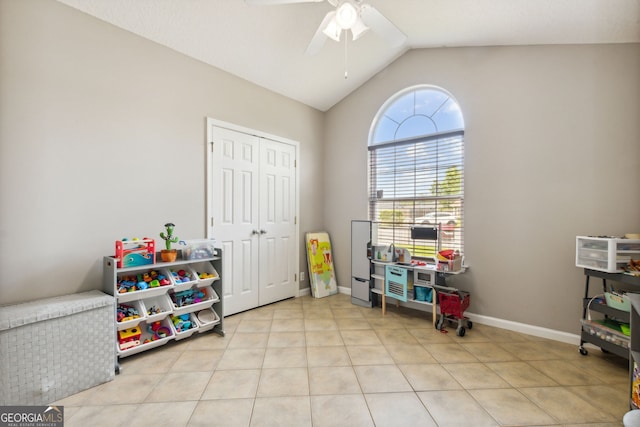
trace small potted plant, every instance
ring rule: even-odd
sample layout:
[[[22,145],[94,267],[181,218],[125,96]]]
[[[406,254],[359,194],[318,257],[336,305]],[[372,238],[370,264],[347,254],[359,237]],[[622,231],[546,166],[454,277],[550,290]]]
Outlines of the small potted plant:
[[[173,236],[173,231],[176,226],[172,223],[167,223],[163,226],[165,226],[166,230],[166,235],[164,231],[160,233],[160,237],[165,241],[166,249],[161,250],[161,258],[163,262],[174,262],[177,257],[177,249],[171,249],[171,244],[178,242],[179,238]]]

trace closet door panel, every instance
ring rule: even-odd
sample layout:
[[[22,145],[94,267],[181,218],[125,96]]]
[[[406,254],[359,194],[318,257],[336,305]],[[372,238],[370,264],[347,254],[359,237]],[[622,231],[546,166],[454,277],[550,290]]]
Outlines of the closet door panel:
[[[225,277],[224,281],[225,315],[229,315],[258,306],[259,300],[258,278],[259,274],[259,212],[258,208],[259,196],[259,139],[254,136],[222,128],[214,128],[213,135],[214,146],[212,156],[212,181],[210,185],[213,210],[213,234],[225,251],[224,265]]]

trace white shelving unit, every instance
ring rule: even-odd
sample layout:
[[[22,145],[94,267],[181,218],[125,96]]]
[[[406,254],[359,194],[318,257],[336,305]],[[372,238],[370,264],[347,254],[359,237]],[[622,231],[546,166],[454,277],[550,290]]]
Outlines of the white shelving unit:
[[[216,248],[216,256],[210,258],[183,260],[166,263],[162,262],[140,266],[119,268],[115,257],[107,256],[103,258],[103,290],[115,297],[116,328],[116,353],[118,358],[126,357],[161,346],[170,341],[184,339],[196,334],[212,330],[224,337],[224,321],[222,277],[222,251]],[[146,275],[158,280],[159,285],[131,291],[126,289],[133,282],[144,281]],[[207,273],[207,278],[198,277],[203,273]]]

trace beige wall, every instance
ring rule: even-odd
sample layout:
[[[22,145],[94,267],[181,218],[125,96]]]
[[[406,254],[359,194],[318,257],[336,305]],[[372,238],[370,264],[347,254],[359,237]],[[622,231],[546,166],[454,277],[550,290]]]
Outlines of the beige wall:
[[[350,220],[367,218],[367,138],[372,121],[378,109],[387,99],[406,87],[419,84],[433,84],[450,91],[460,103],[466,121],[465,228],[466,259],[472,268],[453,282],[455,286],[471,291],[473,313],[574,333],[578,333],[584,282],[581,270],[574,267],[575,235],[622,234],[640,229],[640,44],[589,46],[539,46],[414,50],[403,56],[328,112],[326,128],[325,199],[325,224],[332,237],[339,285],[350,287]]]
[[[115,240],[125,237],[157,237],[165,221],[175,222],[177,235],[182,238],[197,238],[205,236],[206,116],[300,142],[301,234],[300,271],[307,269],[302,244],[305,231],[323,228],[321,202],[323,191],[314,178],[321,172],[324,114],[103,22],[54,1],[24,1],[0,0],[0,255],[0,304],[5,304],[101,288],[102,256],[113,254]]]
[[[52,1],[0,1],[0,273],[0,303],[10,303],[100,288],[101,256],[113,253],[113,241],[123,237],[156,236],[167,219],[176,223],[178,236],[191,239],[205,235],[205,117],[211,117],[300,142],[301,233],[326,229],[332,234],[339,285],[350,286],[350,220],[367,218],[366,145],[371,122],[381,104],[400,89],[417,84],[434,84],[449,90],[461,104],[466,119],[466,256],[471,269],[453,283],[472,292],[473,313],[577,333],[583,277],[574,264],[574,239],[577,234],[617,234],[640,231],[640,121],[640,45],[620,45],[435,49],[410,51],[329,111],[326,115]],[[307,268],[301,243],[300,272]],[[163,177],[173,178],[172,183],[160,183]]]

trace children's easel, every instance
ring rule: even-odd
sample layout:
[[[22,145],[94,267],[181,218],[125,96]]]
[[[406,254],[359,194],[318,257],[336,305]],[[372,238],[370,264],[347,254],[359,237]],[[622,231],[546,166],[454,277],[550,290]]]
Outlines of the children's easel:
[[[337,286],[329,236],[327,232],[312,232],[305,235],[311,292],[313,297],[320,298],[335,294],[337,293]]]

